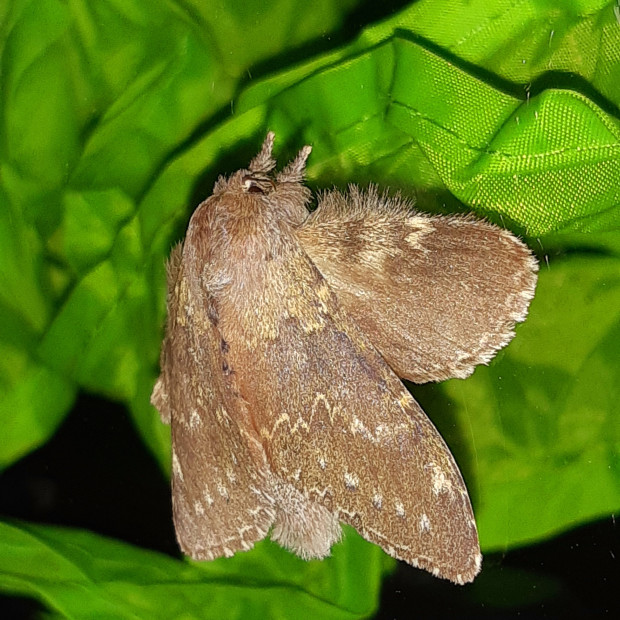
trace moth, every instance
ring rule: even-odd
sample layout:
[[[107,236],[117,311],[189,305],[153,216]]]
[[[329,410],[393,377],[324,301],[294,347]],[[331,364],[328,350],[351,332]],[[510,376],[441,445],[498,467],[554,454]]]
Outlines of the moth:
[[[278,173],[272,154],[274,134],[268,133],[261,150],[246,168],[216,182],[212,195],[198,206],[191,218],[185,240],[172,251],[168,266],[167,322],[160,363],[162,369],[151,399],[165,423],[171,424],[173,513],[177,537],[183,552],[198,560],[209,560],[249,549],[266,535],[305,559],[325,558],[341,536],[342,521],[394,557],[459,584],[472,581],[482,565],[477,530],[466,486],[447,445],[398,377],[420,383],[470,375],[476,365],[488,362],[513,336],[515,323],[524,320],[535,287],[537,264],[527,247],[508,231],[470,217],[425,215],[414,211],[405,199],[351,186],[347,194],[336,190],[320,194],[316,210],[308,212],[312,192],[302,183],[310,145]]]

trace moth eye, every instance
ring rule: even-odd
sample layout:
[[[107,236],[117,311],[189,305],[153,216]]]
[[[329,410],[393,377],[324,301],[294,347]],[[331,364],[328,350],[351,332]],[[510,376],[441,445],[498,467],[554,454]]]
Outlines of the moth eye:
[[[264,194],[275,189],[275,184],[271,179],[265,178],[261,178],[249,175],[245,175],[242,179],[244,190],[249,193],[257,193]]]

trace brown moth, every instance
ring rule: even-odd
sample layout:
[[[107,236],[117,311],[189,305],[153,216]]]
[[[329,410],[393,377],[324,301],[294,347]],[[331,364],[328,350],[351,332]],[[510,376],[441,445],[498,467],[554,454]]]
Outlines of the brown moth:
[[[164,422],[172,424],[172,477],[174,522],[181,549],[195,559],[207,560],[249,549],[271,531],[271,538],[306,559],[324,558],[341,536],[341,520],[394,557],[460,584],[473,580],[482,563],[470,499],[458,468],[441,436],[396,375],[419,383],[469,375],[477,364],[486,362],[512,338],[515,323],[524,320],[535,287],[537,264],[527,247],[509,232],[469,217],[440,217],[415,213],[405,200],[351,187],[347,195],[334,190],[319,196],[317,209],[309,214],[310,192],[302,183],[309,145],[280,172],[274,174],[273,133],[269,133],[260,152],[247,168],[217,181],[212,195],[193,212],[184,243],[173,250],[168,267],[168,315],[159,377],[151,397]]]

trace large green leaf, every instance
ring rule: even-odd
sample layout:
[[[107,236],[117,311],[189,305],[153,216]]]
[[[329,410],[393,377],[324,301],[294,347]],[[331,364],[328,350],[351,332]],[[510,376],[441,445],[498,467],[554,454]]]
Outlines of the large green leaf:
[[[266,7],[220,2],[151,3],[144,0],[108,1],[12,0],[0,6],[0,51],[2,55],[2,139],[0,145],[0,240],[2,247],[0,302],[1,389],[0,412],[9,434],[0,446],[0,467],[5,467],[48,438],[69,408],[78,385],[130,401],[155,421],[147,399],[158,343],[150,266],[163,260],[163,253],[154,260],[142,231],[151,224],[139,208],[140,198],[186,139],[226,108],[250,66],[310,40],[339,25],[352,2],[324,2],[310,10],[303,2],[288,0]],[[154,450],[166,451],[159,422],[147,434]]]
[[[169,462],[169,433],[147,401],[155,378],[164,314],[164,258],[182,233],[193,207],[208,193],[217,175],[245,166],[269,127],[277,133],[276,153],[283,161],[306,143],[314,144],[308,174],[313,188],[372,181],[417,196],[419,208],[432,211],[473,210],[525,236],[543,261],[537,293],[529,317],[512,344],[487,368],[479,369],[469,380],[412,388],[455,451],[472,493],[484,551],[537,540],[620,508],[620,426],[615,415],[619,398],[620,148],[620,50],[614,1],[582,0],[578,3],[420,0],[389,19],[363,29],[354,41],[325,52],[327,31],[338,37],[351,2],[199,2],[11,0],[0,5],[1,88],[0,177],[0,466],[5,468],[48,439],[68,411],[78,389],[92,390],[126,402],[145,442],[166,469]],[[233,588],[249,606],[276,605],[253,596],[247,567],[279,561],[298,581],[277,581],[288,593],[300,587],[305,593],[295,605],[319,605],[319,598],[336,606],[332,613],[368,614],[373,603],[352,604],[358,594],[347,561],[304,564],[268,543],[257,551],[215,564],[222,574],[166,560],[181,591],[188,592],[185,576],[217,583],[223,602]],[[2,567],[4,588],[28,594],[69,615],[72,596],[84,587],[31,570],[27,554],[16,553]],[[76,532],[7,524],[0,539],[0,558],[21,535],[25,549],[61,555],[72,536],[96,559],[110,543]],[[127,614],[144,615],[139,568],[143,551],[123,548]],[[339,553],[367,567],[371,597],[383,568],[373,549],[350,534]],[[101,562],[93,562],[89,613],[106,615],[108,571]],[[159,601],[162,615],[174,615],[172,595]]]
[[[67,618],[88,620],[95,617],[108,618],[276,618],[311,617],[333,619],[345,619],[367,616],[374,608],[386,562],[381,550],[353,535],[349,544],[336,546],[332,557],[325,561],[331,570],[325,570],[321,561],[306,562],[289,554],[275,544],[267,541],[259,544],[253,553],[207,563],[188,563],[79,530],[12,523],[0,523],[2,550],[0,557],[0,584],[4,590],[15,594],[35,596]],[[366,570],[357,570],[362,562]]]

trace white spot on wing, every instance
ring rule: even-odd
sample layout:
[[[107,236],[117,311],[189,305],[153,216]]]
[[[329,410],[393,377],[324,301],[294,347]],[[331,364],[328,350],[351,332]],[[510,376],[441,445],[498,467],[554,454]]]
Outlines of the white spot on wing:
[[[227,500],[229,499],[229,495],[228,490],[223,484],[221,481],[218,481],[217,486],[218,493],[225,499]]]
[[[172,457],[172,466],[173,474],[184,483],[184,478],[180,463],[176,452],[173,452]]]
[[[350,423],[350,427],[353,434],[360,434],[364,438],[369,438],[370,433],[367,428],[361,420],[354,416]],[[372,439],[374,440],[374,436]]]
[[[379,424],[375,429],[375,436],[378,441],[380,441],[386,438],[389,438],[391,434],[389,427],[387,427],[381,424]]]
[[[344,476],[345,486],[348,490],[356,491],[359,484],[359,480],[356,475],[349,472],[345,472]]]
[[[419,525],[420,533],[425,533],[430,532],[431,528],[430,520],[424,512],[420,518]]]
[[[201,516],[204,515],[204,508],[201,502],[199,501],[195,501],[194,506],[194,510],[196,514]]]
[[[416,249],[420,249],[421,248],[420,244],[420,240],[421,236],[420,232],[416,229],[406,235],[405,240],[410,246]]]
[[[379,493],[375,493],[372,500],[374,506],[377,510],[381,510],[382,506],[382,501],[383,499],[381,494]]]
[[[200,426],[202,422],[201,418],[196,409],[193,409],[190,414],[189,425],[191,429],[195,429],[199,427]]]
[[[445,471],[435,464],[431,462],[429,465],[432,471],[432,481],[433,493],[436,495],[446,492],[453,492],[452,484],[445,472]]]
[[[320,458],[319,456],[318,462],[322,470],[325,470],[327,465],[327,463],[326,459],[322,456]]]
[[[435,228],[432,224],[430,218],[412,216],[408,218],[408,223],[411,230],[405,237],[405,241],[414,249],[427,253],[428,249],[424,247],[423,238],[427,235],[433,232]]]
[[[398,517],[404,518],[405,516],[405,510],[403,504],[400,502],[395,502],[395,511]]]

